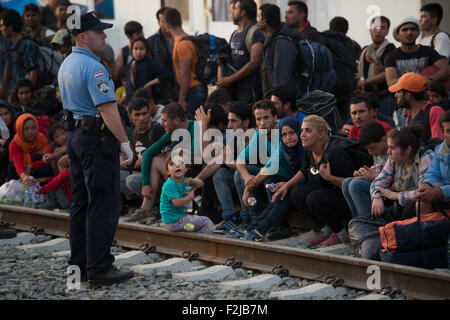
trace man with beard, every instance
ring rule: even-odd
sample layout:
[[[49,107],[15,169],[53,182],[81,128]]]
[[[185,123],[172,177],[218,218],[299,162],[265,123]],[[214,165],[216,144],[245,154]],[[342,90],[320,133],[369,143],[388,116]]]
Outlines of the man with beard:
[[[385,66],[386,78],[388,86],[394,85],[402,75],[409,72],[420,73],[426,68],[430,66],[434,66],[439,70],[433,76],[425,77],[429,85],[432,82],[441,82],[447,79],[450,75],[450,69],[446,59],[440,55],[436,50],[428,46],[417,45],[416,40],[419,36],[421,29],[420,22],[413,17],[405,17],[393,30],[394,38],[401,43],[401,47],[397,49],[387,56],[385,62]]]
[[[232,35],[230,39],[230,44],[232,51],[232,62],[237,71],[233,74],[225,77],[219,72],[218,86],[227,89],[232,96],[234,101],[240,101],[248,103],[254,103],[262,98],[262,93],[260,67],[262,56],[262,50],[265,39],[265,34],[257,26],[255,22],[257,7],[254,0],[232,0],[230,6],[230,17],[233,23],[239,27]]]
[[[425,142],[430,138],[438,138],[444,141],[444,136],[441,130],[440,123],[440,117],[444,114],[444,110],[438,106],[433,106],[432,102],[426,101],[425,94],[427,83],[424,77],[412,72],[403,75],[394,86],[389,87],[389,91],[395,94],[398,106],[401,108],[405,108],[408,112],[406,124],[408,126],[415,124],[422,124],[426,129],[424,140]]]

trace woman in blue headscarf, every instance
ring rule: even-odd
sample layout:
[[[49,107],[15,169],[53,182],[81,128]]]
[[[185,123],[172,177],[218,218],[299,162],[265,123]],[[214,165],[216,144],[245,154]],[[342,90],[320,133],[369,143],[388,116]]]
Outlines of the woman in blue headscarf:
[[[272,156],[267,164],[256,177],[256,181],[258,186],[264,182],[266,186],[268,197],[272,199],[273,194],[277,191],[288,181],[302,168],[303,158],[303,147],[300,139],[301,129],[298,119],[294,117],[285,117],[280,123],[279,127],[281,138],[281,143],[278,149]],[[279,198],[274,202],[269,201],[269,206],[243,231],[236,231],[234,237],[237,238],[242,237],[246,240],[258,242],[264,241],[264,236],[272,227],[283,224],[289,207],[289,201],[287,196],[283,199]],[[243,199],[244,205],[249,206],[248,199],[251,195],[251,190],[246,188],[243,195]]]

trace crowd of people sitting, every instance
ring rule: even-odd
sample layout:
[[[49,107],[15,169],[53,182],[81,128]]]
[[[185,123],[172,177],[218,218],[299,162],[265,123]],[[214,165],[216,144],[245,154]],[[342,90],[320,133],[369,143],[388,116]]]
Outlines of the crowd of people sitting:
[[[319,232],[309,245],[326,246],[349,242],[348,223],[353,217],[385,218],[409,201],[421,200],[429,212],[448,207],[450,196],[450,112],[448,107],[450,38],[438,28],[444,14],[439,4],[427,4],[421,10],[421,20],[406,16],[393,27],[393,36],[401,44],[398,48],[386,39],[392,24],[386,16],[373,18],[369,32],[373,42],[362,48],[347,36],[348,20],[339,16],[330,21],[330,30],[319,32],[308,22],[308,7],[301,1],[289,1],[284,23],[278,6],[266,3],[258,9],[254,0],[231,0],[230,17],[237,28],[229,40],[234,71],[230,74],[219,68],[215,90],[211,90],[197,78],[196,67],[200,57],[194,42],[183,30],[180,12],[172,8],[161,8],[156,15],[160,29],[146,40],[141,23],[129,21],[123,28],[130,43],[118,51],[115,61],[107,50],[102,58],[117,86],[116,99],[135,157],[131,165],[121,168],[121,194],[125,222],[151,224],[159,221],[171,231],[184,231],[187,224],[192,224],[195,231],[207,233],[217,232],[233,238],[259,242],[284,238],[293,234],[293,221],[302,228]],[[37,59],[39,48],[46,46],[66,56],[70,54],[72,42],[70,32],[65,27],[63,11],[71,2],[56,0],[43,10],[32,4],[25,6],[23,17],[13,10],[4,10],[0,17],[0,72],[2,76],[0,114],[3,128],[0,143],[0,174],[3,182],[15,179],[30,186],[36,178],[42,186],[39,192],[46,195],[47,201],[39,208],[68,210],[72,201],[70,190],[70,166],[65,147],[66,130],[62,124],[62,108],[57,79],[50,83],[41,80],[43,71]],[[301,49],[297,43],[305,39],[331,53],[335,67],[334,81],[328,90],[336,100],[337,116],[343,127],[332,131],[323,114],[311,114],[296,102],[308,96],[309,87],[298,73],[299,57]],[[354,141],[366,156],[367,164],[356,160],[338,141]],[[347,71],[335,56],[336,41],[346,47]],[[139,207],[130,213],[125,209],[138,202]],[[181,154],[173,156],[181,144],[185,146]],[[212,161],[204,160],[209,151]],[[213,139],[204,138],[213,131]],[[183,137],[179,131],[190,133]]]

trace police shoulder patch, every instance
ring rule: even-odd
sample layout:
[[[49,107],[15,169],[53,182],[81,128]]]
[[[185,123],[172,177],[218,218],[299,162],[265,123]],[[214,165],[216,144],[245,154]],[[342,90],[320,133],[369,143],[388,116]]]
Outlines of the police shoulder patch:
[[[100,92],[101,92],[106,95],[107,94],[108,94],[110,89],[109,88],[108,84],[104,79],[100,79],[102,80],[97,81],[96,85]]]

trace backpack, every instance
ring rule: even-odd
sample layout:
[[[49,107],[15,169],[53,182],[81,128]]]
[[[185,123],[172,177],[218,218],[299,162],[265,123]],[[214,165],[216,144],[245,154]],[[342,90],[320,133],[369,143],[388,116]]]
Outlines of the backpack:
[[[204,32],[204,34],[196,36],[189,36],[183,37],[180,41],[188,40],[192,41],[197,50],[198,55],[198,59],[195,70],[196,77],[198,81],[205,85],[216,82],[218,66],[216,59],[217,55],[222,54],[227,54],[231,56],[230,48],[226,40]]]
[[[447,32],[443,31],[442,31],[435,33],[432,37],[431,42],[431,46],[434,50],[435,48],[435,40],[438,34],[443,33],[445,33],[450,39],[450,36]]]
[[[416,217],[407,220],[399,221],[395,221],[379,228],[380,237],[383,249],[380,251],[381,261],[386,262],[431,269],[448,267],[448,240],[450,232],[450,220],[448,215],[449,211],[442,210],[428,214],[420,214],[420,203]]]
[[[344,137],[336,135],[332,135],[330,138],[330,143],[335,145],[344,150],[352,160],[354,169],[355,171],[365,166],[370,167],[372,166],[374,162],[373,157],[369,154],[365,148],[361,146],[357,139],[349,137]]]
[[[321,90],[329,93],[334,86],[336,81],[336,74],[333,68],[333,58],[329,49],[323,45],[317,42],[306,40],[298,41],[299,52],[301,61],[298,61],[300,67],[299,72],[301,75],[301,86],[303,93],[304,91],[307,97],[312,92],[316,90]]]
[[[325,31],[321,33],[325,45],[331,52],[333,60],[333,67],[336,74],[336,81],[334,86],[330,92],[338,96],[343,96],[352,93],[356,86],[356,80],[355,76],[357,69],[356,62],[354,59],[354,45],[352,40],[343,34],[338,32]]]
[[[433,140],[433,138],[431,138],[431,131],[430,114],[431,110],[434,106],[433,104],[429,104],[429,106],[425,109],[424,116],[424,126],[426,130],[426,136],[429,137],[429,140]],[[445,109],[444,111],[446,111]]]
[[[342,129],[343,125],[339,112],[337,108],[337,102],[335,97],[331,94],[320,90],[316,90],[307,97],[297,100],[296,105],[299,110],[300,111],[307,115],[316,115],[320,116],[326,120],[333,132],[337,132]]]
[[[40,68],[39,67],[40,71],[44,76],[42,80],[45,82],[40,84],[45,85],[52,84],[57,77],[59,69],[64,59],[63,55],[56,51],[44,46],[39,46],[39,55],[38,59]]]

